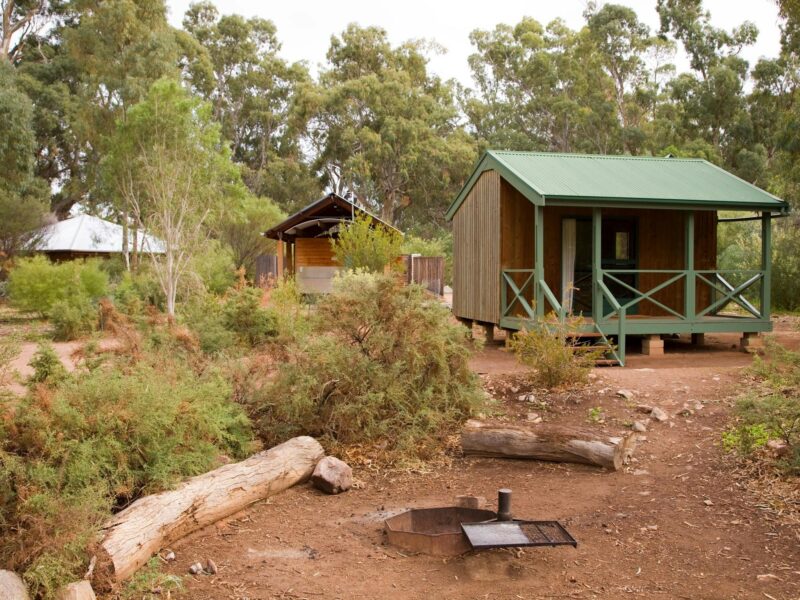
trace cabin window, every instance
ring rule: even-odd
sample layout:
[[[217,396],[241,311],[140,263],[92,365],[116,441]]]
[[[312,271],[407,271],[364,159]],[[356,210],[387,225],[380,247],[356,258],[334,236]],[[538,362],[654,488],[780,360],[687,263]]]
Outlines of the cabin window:
[[[615,234],[615,260],[620,261],[625,261],[630,260],[630,236],[628,231],[617,231]]]

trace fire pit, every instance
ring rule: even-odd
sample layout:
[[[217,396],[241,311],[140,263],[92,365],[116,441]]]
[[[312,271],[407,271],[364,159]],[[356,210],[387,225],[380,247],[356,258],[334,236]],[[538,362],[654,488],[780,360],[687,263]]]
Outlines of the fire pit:
[[[577,545],[576,541],[558,521],[529,521],[513,519],[511,511],[511,489],[501,489],[498,493],[498,512],[462,507],[445,507],[410,510],[385,520],[388,542],[409,551],[441,556],[455,556],[471,550],[511,547]]]
[[[455,556],[471,550],[471,546],[462,529],[461,524],[481,522],[496,518],[496,513],[489,510],[474,509],[458,507],[442,507],[438,508],[413,509],[385,520],[388,542],[410,552],[416,552],[439,556]]]

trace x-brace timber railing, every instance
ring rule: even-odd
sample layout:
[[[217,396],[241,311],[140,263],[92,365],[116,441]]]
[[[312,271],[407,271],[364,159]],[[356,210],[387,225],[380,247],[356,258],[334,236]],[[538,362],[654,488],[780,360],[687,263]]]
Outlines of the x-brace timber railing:
[[[689,327],[691,332],[702,332],[712,317],[719,323],[739,320],[762,322],[768,318],[763,309],[763,301],[749,299],[746,294],[757,292],[763,300],[763,291],[755,289],[759,283],[763,286],[765,273],[759,270],[702,270],[694,271],[674,270],[602,269],[597,276],[592,303],[599,307],[587,330],[597,332],[610,349],[618,362],[624,366],[626,351],[626,335],[648,332],[648,321],[658,323],[662,329],[669,329],[670,324]],[[536,269],[507,269],[502,271],[501,292],[501,322],[514,322],[521,328],[531,327],[542,321],[547,305],[562,322],[571,316],[543,279],[536,280]],[[660,292],[682,284],[683,305],[679,310],[655,297]],[[632,321],[629,316],[633,308],[647,301],[662,311],[665,315],[638,318]],[[663,276],[663,280],[644,291],[624,280],[626,276],[638,277],[642,275]],[[702,307],[696,307],[696,291],[706,285],[711,292],[709,301]],[[740,308],[742,314],[720,314],[730,305]],[[615,347],[608,339],[615,336],[618,340]],[[536,310],[540,302],[544,310]]]
[[[531,269],[508,269],[502,271],[501,292],[501,322],[505,319],[514,319],[518,317],[512,312],[517,304],[523,310],[522,328],[526,328],[540,324],[547,326],[538,315],[535,307],[537,306],[536,298],[541,298],[540,302],[544,307],[544,302],[550,305],[552,311],[562,323],[570,316],[544,279],[535,280],[536,271]],[[592,330],[598,333],[603,343],[614,358],[619,364],[624,366],[625,358],[625,339],[624,328],[625,312],[605,285],[601,283],[602,291],[622,319],[621,332],[618,345],[614,346],[601,328],[596,324],[592,325]],[[515,274],[527,275],[522,284],[518,285],[514,278]],[[510,302],[508,292],[510,288],[511,294]]]

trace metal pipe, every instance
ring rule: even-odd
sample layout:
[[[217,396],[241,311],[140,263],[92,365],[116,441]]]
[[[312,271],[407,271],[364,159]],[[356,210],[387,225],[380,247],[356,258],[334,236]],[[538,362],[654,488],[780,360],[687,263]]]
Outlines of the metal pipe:
[[[498,502],[497,521],[508,521],[512,520],[511,507],[511,490],[506,488],[498,490]]]

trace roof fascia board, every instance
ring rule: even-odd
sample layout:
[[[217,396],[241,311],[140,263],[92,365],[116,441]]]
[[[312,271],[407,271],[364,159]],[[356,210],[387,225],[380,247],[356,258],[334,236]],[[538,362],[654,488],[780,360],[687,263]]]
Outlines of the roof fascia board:
[[[451,220],[481,175],[486,171],[497,170],[505,180],[535,205],[544,205],[544,197],[515,171],[496,156],[490,151],[486,151],[473,172],[445,214],[446,220]]]
[[[755,210],[760,211],[764,210],[777,211],[783,213],[788,212],[788,204],[781,202],[749,203],[747,204],[711,201],[707,202],[690,202],[668,199],[618,199],[560,196],[547,196],[545,205],[570,206],[579,207],[592,206],[609,208],[654,209],[681,209],[704,210],[727,210],[742,211]]]
[[[755,185],[720,167],[702,158],[702,162],[727,175],[736,179],[746,185],[762,194],[769,196],[777,202],[788,207],[788,202]]]

